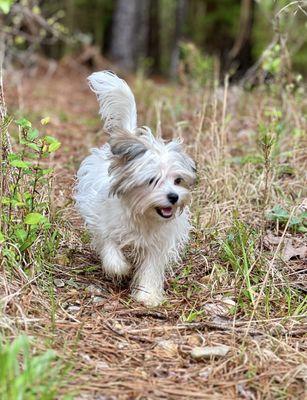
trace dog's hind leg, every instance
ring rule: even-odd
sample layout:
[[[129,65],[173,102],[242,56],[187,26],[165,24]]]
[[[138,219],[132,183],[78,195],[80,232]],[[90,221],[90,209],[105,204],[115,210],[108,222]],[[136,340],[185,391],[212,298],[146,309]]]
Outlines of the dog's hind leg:
[[[102,248],[100,254],[101,259],[103,268],[107,275],[118,277],[123,277],[129,274],[131,268],[129,264],[125,258],[122,252],[113,240],[107,240],[102,244]]]

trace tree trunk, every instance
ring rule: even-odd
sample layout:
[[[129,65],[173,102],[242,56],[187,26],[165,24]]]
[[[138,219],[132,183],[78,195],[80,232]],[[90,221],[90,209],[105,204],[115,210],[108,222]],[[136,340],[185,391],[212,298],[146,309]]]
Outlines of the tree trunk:
[[[146,57],[148,53],[148,44],[149,26],[150,4],[151,0],[141,0],[143,1],[138,1],[138,5],[136,14],[134,31],[134,35],[136,39],[136,46],[135,50],[136,66],[139,66],[143,62]]]
[[[112,34],[110,51],[110,55],[117,63],[120,67],[128,71],[134,71],[138,65],[147,55],[148,30],[149,22],[149,12],[150,0],[118,0],[115,12],[114,21],[112,29]]]
[[[149,24],[148,39],[148,56],[151,61],[151,71],[155,73],[160,73],[161,66],[160,63],[161,50],[160,45],[160,0],[150,0]]]
[[[113,60],[117,62],[120,67],[129,71],[132,71],[136,66],[135,50],[137,46],[136,42],[135,33],[136,22],[138,5],[140,4],[138,0],[118,0],[117,2],[112,30],[111,44],[110,49],[110,55]]]
[[[186,10],[187,0],[177,0],[176,14],[175,19],[175,25],[173,42],[173,46],[171,58],[170,69],[170,74],[171,78],[175,79],[178,73],[179,57],[179,44],[182,37],[183,27],[186,15]]]
[[[254,18],[255,4],[254,0],[241,0],[240,25],[239,31],[234,44],[228,55],[228,69],[233,68],[236,70],[232,76],[232,80],[236,80],[241,78],[245,73],[249,69],[253,62],[252,57],[252,30],[254,22]]]

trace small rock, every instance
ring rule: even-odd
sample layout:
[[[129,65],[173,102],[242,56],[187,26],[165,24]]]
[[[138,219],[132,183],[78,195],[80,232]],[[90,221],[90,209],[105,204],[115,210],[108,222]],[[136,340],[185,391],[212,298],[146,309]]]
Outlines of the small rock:
[[[197,359],[195,360],[204,359],[202,358],[207,359],[213,357],[222,357],[226,355],[230,349],[230,347],[225,345],[221,345],[217,346],[214,346],[196,347],[192,349],[191,354],[192,358]]]
[[[125,348],[130,346],[129,345],[127,342],[120,342],[121,343],[118,343],[117,347],[120,351],[121,350]]]
[[[59,279],[55,278],[54,281],[55,286],[59,288],[63,287],[65,286],[65,282],[61,279]]]
[[[73,314],[79,312],[79,311],[81,307],[79,306],[74,305],[70,305],[67,309],[68,312]]]
[[[102,370],[110,368],[108,364],[106,362],[102,361],[98,361],[97,363],[96,361],[95,368],[96,372],[98,370]]]
[[[208,378],[212,372],[212,368],[206,368],[204,369],[199,372],[199,376],[203,379],[208,379]]]
[[[223,303],[230,307],[232,307],[236,306],[236,305],[235,301],[230,298],[226,297],[223,297],[221,300]]]
[[[94,295],[101,295],[105,293],[105,289],[104,291],[102,288],[95,285],[93,284],[91,284],[87,286],[85,290],[90,293]]]
[[[157,342],[157,349],[156,349],[159,354],[163,354],[166,356],[174,356],[177,354],[177,350],[178,348],[177,344],[170,340],[161,340]]]
[[[86,362],[89,363],[91,362],[91,359],[89,355],[84,353],[80,353],[81,358]]]
[[[99,303],[103,301],[105,299],[103,297],[99,296],[94,296],[92,302],[95,303]]]

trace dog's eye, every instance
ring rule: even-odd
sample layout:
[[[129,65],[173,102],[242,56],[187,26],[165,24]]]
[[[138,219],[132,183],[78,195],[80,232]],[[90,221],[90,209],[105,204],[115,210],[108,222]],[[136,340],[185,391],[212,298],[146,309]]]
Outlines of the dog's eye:
[[[183,180],[181,177],[179,177],[174,180],[174,184],[177,185],[181,184]]]
[[[151,178],[149,181],[149,185],[150,185],[154,182],[155,178],[156,177]]]

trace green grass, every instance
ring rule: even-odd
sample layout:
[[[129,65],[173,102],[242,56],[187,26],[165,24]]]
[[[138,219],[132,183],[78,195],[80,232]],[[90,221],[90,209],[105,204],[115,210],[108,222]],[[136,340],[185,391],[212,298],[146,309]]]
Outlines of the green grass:
[[[239,287],[243,297],[252,304],[254,304],[254,293],[253,282],[256,278],[256,274],[252,274],[252,270],[255,263],[256,256],[255,255],[255,232],[248,227],[241,221],[235,220],[232,228],[229,232],[226,239],[222,245],[222,256],[231,266],[236,274],[238,281],[236,286]]]
[[[62,362],[58,360],[57,355],[54,351],[49,349],[39,354],[33,354],[30,338],[24,335],[20,335],[11,342],[4,340],[0,340],[0,396],[1,400],[53,400],[58,396],[63,382],[64,368]],[[66,395],[65,399],[71,398]]]

